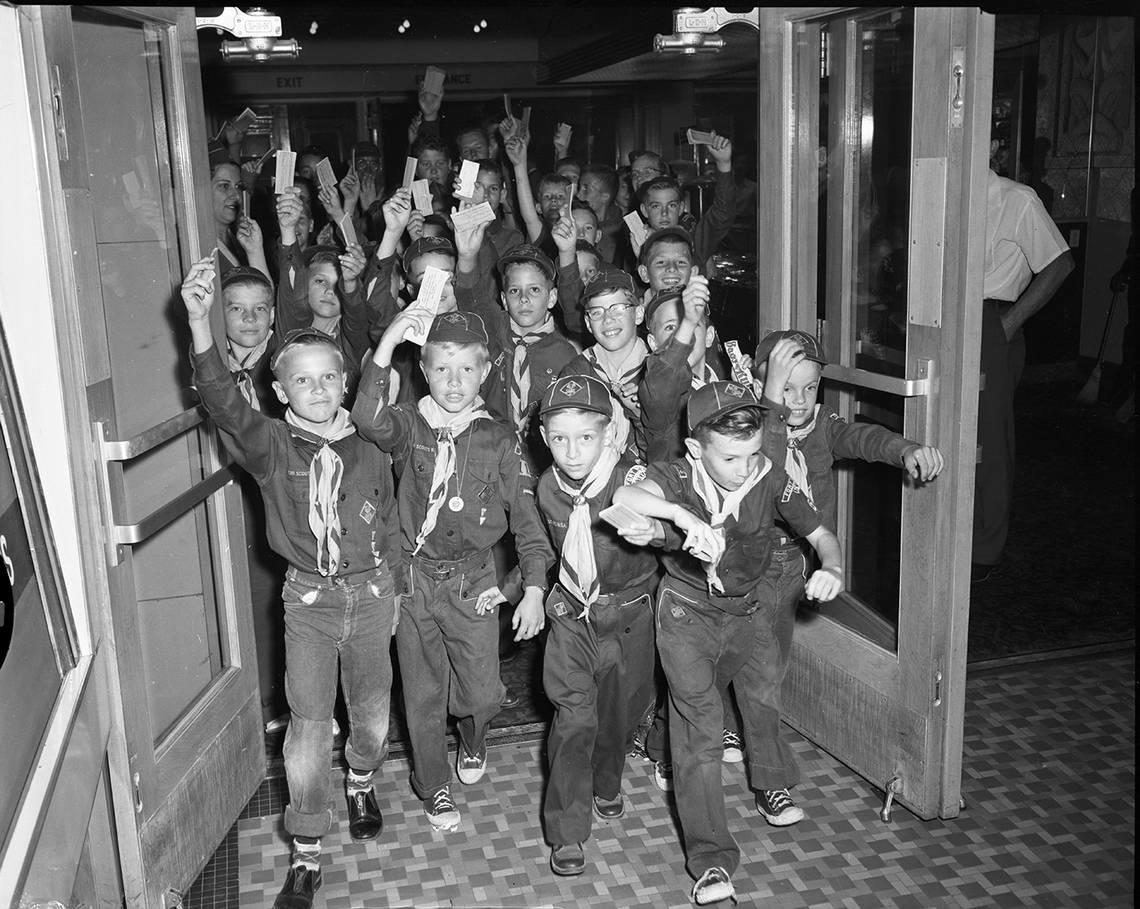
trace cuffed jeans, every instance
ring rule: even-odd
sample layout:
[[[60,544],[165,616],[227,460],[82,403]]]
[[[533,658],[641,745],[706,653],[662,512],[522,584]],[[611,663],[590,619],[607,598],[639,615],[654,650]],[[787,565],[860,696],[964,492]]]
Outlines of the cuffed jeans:
[[[341,578],[316,575],[288,568],[282,594],[285,610],[286,696],[292,716],[282,746],[290,801],[285,812],[285,829],[292,835],[319,837],[329,832],[332,822],[330,774],[334,708],[339,677],[348,711],[349,733],[344,752],[349,766],[358,771],[378,770],[387,755],[392,671],[390,649],[396,614],[393,579],[386,562],[374,571]]]
[[[675,796],[689,873],[695,878],[717,865],[732,874],[739,865],[739,848],[728,830],[721,775],[724,715],[722,691],[735,678],[738,695],[760,684],[765,653],[770,653],[773,635],[771,625],[774,605],[761,590],[755,611],[747,615],[732,615],[711,605],[702,591],[668,577],[661,583],[656,612],[657,643],[669,688],[669,728]],[[751,698],[739,698],[747,743],[757,727]]]
[[[543,683],[546,696],[556,708],[548,736],[549,777],[543,807],[547,839],[553,846],[581,842],[589,838],[592,824],[592,799],[594,794],[610,801],[619,795],[625,760],[625,743],[631,690],[640,686],[653,665],[652,597],[645,587],[610,596],[590,609],[588,622],[577,618],[582,606],[556,585],[547,600],[546,611],[549,629],[544,656]]]
[[[444,563],[413,557],[409,568],[408,597],[395,634],[413,763],[412,786],[422,800],[450,782],[451,773],[447,755],[446,724],[448,712],[456,718],[460,745],[471,755],[481,750],[492,719],[499,712],[505,692],[499,673],[498,644],[498,606],[480,616],[474,610],[479,594],[498,584],[494,557],[489,549],[477,557],[459,562]]]

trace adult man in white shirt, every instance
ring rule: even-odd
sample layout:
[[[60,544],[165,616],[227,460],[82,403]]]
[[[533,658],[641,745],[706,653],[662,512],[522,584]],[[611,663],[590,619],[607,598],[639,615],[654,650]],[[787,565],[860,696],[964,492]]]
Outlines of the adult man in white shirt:
[[[1074,267],[1073,255],[1034,191],[1026,185],[998,176],[991,168],[988,179],[985,276],[983,284],[984,304],[981,350],[982,387],[979,399],[978,442],[981,447],[975,487],[972,581],[979,582],[989,578],[1000,561],[1008,533],[1015,463],[1013,398],[1025,363],[1024,323],[1049,302]]]

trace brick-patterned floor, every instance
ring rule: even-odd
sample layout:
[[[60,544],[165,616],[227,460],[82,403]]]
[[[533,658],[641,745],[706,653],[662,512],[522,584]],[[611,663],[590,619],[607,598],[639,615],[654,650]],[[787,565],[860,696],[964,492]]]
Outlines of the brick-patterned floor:
[[[730,821],[745,857],[735,880],[741,905],[791,909],[802,907],[1083,907],[1124,907],[1133,905],[1135,754],[1134,652],[1130,651],[1086,660],[1039,663],[979,673],[968,679],[963,792],[969,808],[957,819],[924,822],[898,807],[888,825],[877,818],[882,795],[825,752],[788,730],[805,775],[795,794],[809,818],[792,828],[770,828],[755,815],[741,764],[723,767]],[[408,783],[408,764],[402,757],[388,762],[377,790],[387,824],[379,842],[355,845],[347,836],[344,804],[339,805],[338,825],[325,840],[324,881],[315,905],[329,909],[378,909],[382,907],[688,907],[688,880],[670,802],[653,784],[647,762],[630,763],[623,787],[629,810],[619,822],[598,823],[586,848],[589,870],[580,878],[562,879],[551,874],[538,815],[543,778],[541,740],[492,746],[488,774],[475,786],[453,785],[464,818],[457,832],[432,832]],[[281,826],[282,786],[271,779],[234,830],[188,897],[186,907],[270,907],[287,868],[288,844]],[[228,860],[228,874],[210,866]]]

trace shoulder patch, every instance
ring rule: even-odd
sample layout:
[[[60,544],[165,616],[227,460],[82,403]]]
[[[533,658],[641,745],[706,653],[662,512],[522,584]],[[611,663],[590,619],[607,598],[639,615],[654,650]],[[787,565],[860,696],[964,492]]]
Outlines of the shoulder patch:
[[[501,352],[498,357],[494,361],[494,365],[497,367],[501,367],[505,359],[505,352]]]
[[[784,488],[781,498],[781,503],[788,503],[798,488],[795,482],[789,478]]]
[[[830,420],[838,422],[842,421],[842,419],[838,413],[833,411],[828,415]]]
[[[639,464],[634,464],[627,472],[623,481],[624,485],[629,486],[635,485],[645,480],[647,475],[646,466]]]

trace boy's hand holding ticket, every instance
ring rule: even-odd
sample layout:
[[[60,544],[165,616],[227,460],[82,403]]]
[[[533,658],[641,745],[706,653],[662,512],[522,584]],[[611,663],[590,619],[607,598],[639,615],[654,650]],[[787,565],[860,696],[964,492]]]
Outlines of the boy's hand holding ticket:
[[[404,312],[421,316],[405,334],[405,339],[420,345],[425,343],[428,332],[438,310],[444,288],[451,275],[447,272],[429,265],[425,271],[416,300]]]

